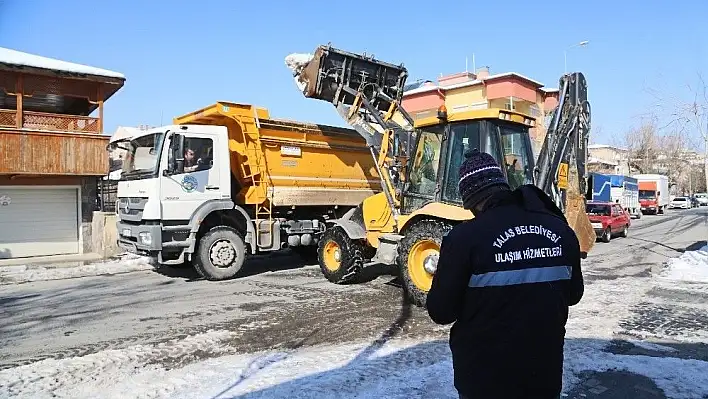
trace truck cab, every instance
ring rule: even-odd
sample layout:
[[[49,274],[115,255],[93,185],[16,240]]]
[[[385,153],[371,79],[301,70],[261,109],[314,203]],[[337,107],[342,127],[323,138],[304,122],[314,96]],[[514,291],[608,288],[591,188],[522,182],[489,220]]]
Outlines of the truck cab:
[[[117,214],[118,245],[128,251],[158,258],[159,262],[177,260],[184,249],[194,245],[194,241],[188,238],[196,233],[199,223],[195,218],[201,213],[197,210],[209,203],[230,201],[231,189],[227,131],[225,126],[187,125],[171,125],[148,130],[115,144],[127,151],[118,188]]]

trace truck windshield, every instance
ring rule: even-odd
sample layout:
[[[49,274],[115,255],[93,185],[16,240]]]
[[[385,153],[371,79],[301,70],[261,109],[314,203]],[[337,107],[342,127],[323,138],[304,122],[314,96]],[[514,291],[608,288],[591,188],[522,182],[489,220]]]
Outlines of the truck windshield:
[[[654,200],[656,197],[656,195],[654,191],[646,190],[639,190],[639,199],[650,200]]]
[[[164,138],[164,133],[160,132],[135,138],[127,143],[127,153],[124,160],[121,178],[125,180],[132,180],[156,177],[162,145]]]

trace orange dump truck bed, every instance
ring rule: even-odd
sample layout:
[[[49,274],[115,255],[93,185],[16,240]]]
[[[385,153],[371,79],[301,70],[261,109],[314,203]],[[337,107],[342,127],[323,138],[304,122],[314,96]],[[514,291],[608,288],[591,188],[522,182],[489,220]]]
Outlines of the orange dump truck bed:
[[[175,124],[198,124],[227,126],[229,134],[229,147],[231,155],[231,172],[240,185],[239,200],[247,204],[259,204],[267,200],[274,206],[358,205],[367,197],[381,191],[381,183],[370,151],[362,137],[352,129],[271,118],[267,110],[251,105],[225,102],[218,103],[174,119]]]

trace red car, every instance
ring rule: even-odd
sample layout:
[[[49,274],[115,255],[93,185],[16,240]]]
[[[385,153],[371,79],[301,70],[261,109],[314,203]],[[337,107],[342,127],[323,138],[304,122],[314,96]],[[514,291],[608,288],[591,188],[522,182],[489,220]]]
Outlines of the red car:
[[[628,229],[631,223],[631,217],[619,204],[606,202],[591,202],[586,203],[586,212],[597,235],[603,242],[610,242],[612,237],[618,235],[622,237],[627,237],[628,233]]]

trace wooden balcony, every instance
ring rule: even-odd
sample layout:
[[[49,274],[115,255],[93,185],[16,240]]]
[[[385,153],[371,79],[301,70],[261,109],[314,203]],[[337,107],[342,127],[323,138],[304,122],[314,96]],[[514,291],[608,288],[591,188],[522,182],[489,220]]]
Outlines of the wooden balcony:
[[[68,132],[62,133],[36,129],[12,129],[0,128],[0,175],[59,175],[92,176],[107,175],[109,162],[106,148],[110,137],[94,133]]]
[[[101,120],[98,118],[82,116],[68,115],[28,111],[22,111],[21,116],[22,121],[18,124],[18,112],[14,110],[0,109],[0,128],[18,129],[22,130],[26,129],[38,131],[57,132],[91,133],[96,134],[101,132]]]

